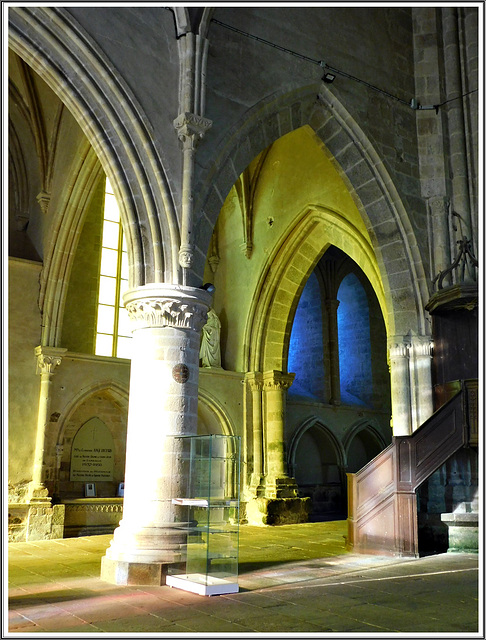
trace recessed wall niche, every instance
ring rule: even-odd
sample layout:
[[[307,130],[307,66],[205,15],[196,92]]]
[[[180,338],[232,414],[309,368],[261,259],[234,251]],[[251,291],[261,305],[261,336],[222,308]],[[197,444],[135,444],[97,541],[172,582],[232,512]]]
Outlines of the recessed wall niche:
[[[116,497],[119,483],[124,481],[126,445],[126,432],[128,408],[127,398],[112,389],[107,388],[90,394],[81,401],[64,425],[58,439],[61,453],[56,492],[60,500],[84,498],[84,484],[90,482],[96,484],[96,496],[100,498]]]

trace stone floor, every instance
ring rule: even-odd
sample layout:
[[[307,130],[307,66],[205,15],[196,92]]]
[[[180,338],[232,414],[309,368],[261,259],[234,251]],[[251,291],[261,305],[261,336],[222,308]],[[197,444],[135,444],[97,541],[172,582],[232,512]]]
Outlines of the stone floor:
[[[399,633],[429,637],[433,634],[467,637],[484,637],[483,611],[478,606],[478,570],[478,555],[452,553],[413,559],[367,556],[347,553],[344,547],[345,521],[273,527],[240,527],[240,590],[237,594],[206,597],[167,587],[117,586],[102,582],[99,577],[101,558],[111,539],[110,535],[10,544],[8,548],[9,562],[8,621],[5,608],[3,636],[19,637],[35,633],[47,637],[75,634],[79,637],[116,636],[140,634],[144,637],[177,635],[214,637],[235,634],[240,637],[267,634],[277,636],[302,634],[323,637],[330,635],[386,637]]]

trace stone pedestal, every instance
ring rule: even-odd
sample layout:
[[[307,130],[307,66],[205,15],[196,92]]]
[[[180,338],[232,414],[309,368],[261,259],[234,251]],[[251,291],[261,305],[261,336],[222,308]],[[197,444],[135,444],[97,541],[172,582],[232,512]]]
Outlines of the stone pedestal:
[[[177,521],[171,499],[179,494],[178,488],[183,482],[183,477],[172,466],[174,440],[171,436],[197,434],[197,418],[200,330],[205,323],[212,296],[204,290],[191,287],[159,284],[145,286],[125,293],[124,300],[132,323],[133,333],[133,351],[131,370],[123,517],[102,562],[101,579],[118,584],[165,584],[165,565],[181,560],[181,549],[185,542],[185,526]]]
[[[441,514],[441,520],[448,526],[449,543],[448,552],[478,553],[479,545],[478,547],[479,516],[478,512],[473,510],[471,503],[462,503],[454,512]]]
[[[312,509],[312,503],[310,497],[302,498],[298,497],[290,498],[274,498],[260,497],[250,500],[246,505],[246,517],[249,523],[253,525],[271,525],[296,524],[306,522]]]

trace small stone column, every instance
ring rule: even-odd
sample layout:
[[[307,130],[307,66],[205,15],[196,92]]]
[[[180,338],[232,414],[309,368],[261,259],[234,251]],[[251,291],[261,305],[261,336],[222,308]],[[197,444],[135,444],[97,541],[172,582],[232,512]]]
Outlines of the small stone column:
[[[286,393],[293,381],[295,374],[285,374],[279,371],[268,371],[263,374],[264,408],[266,443],[266,498],[282,498],[295,497],[297,493],[297,486],[294,479],[288,477],[284,445],[284,433],[286,402]]]
[[[337,313],[339,304],[339,300],[335,299],[326,299],[325,304],[328,322],[329,342],[330,374],[330,404],[339,406],[341,404],[340,381],[339,356],[338,328]]]
[[[38,415],[36,439],[32,479],[29,490],[29,496],[31,500],[47,499],[48,491],[44,485],[43,471],[45,442],[47,426],[50,418],[51,390],[52,380],[56,367],[61,363],[63,355],[68,349],[43,346],[39,346],[35,348],[35,353],[37,360],[37,371],[41,377],[39,399]]]
[[[252,410],[251,417],[253,449],[253,470],[250,482],[250,493],[256,496],[262,495],[264,490],[262,481],[264,473],[263,462],[263,432],[262,409],[262,395],[263,383],[262,374],[257,372],[246,373],[246,380],[251,391],[252,397]]]
[[[412,431],[411,408],[410,376],[409,365],[409,343],[403,340],[403,338],[397,337],[389,342],[391,389],[392,421],[393,436],[411,435]]]
[[[311,501],[309,497],[304,498],[298,497],[298,488],[295,478],[288,477],[284,442],[285,436],[284,432],[286,403],[286,393],[293,381],[295,374],[286,374],[279,371],[266,371],[262,377],[250,378],[254,395],[254,413],[257,422],[254,426],[256,435],[254,447],[260,446],[260,425],[258,421],[258,413],[261,404],[263,422],[262,439],[263,458],[261,464],[262,477],[261,483],[246,504],[246,513],[249,524],[263,525],[293,524],[308,521],[308,515],[311,509]],[[258,454],[255,469],[261,470]]]
[[[432,364],[432,342],[430,338],[426,336],[414,336],[412,339],[411,352],[412,358],[411,360],[414,384],[414,402],[415,408],[412,426],[414,431],[423,424],[433,413],[433,399],[432,376],[431,370]]]
[[[180,470],[174,467],[174,436],[197,434],[197,418],[200,332],[207,319],[207,313],[211,303],[211,295],[204,290],[192,287],[163,284],[151,284],[129,291],[123,297],[132,323],[133,339],[133,352],[131,368],[123,518],[102,561],[101,579],[118,584],[165,584],[165,568],[168,563],[179,561],[185,540],[185,523],[177,523],[172,498],[183,497],[184,478]]]

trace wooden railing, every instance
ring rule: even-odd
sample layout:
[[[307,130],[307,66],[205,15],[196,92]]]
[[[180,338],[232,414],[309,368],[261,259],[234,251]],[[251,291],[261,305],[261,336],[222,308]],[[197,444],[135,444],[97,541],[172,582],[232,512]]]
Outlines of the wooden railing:
[[[467,380],[458,385],[460,390],[411,435],[394,437],[391,444],[356,474],[348,474],[348,533],[346,543],[348,550],[363,553],[418,557],[418,537],[416,489],[452,455],[464,445],[478,446],[477,422],[477,380]]]

